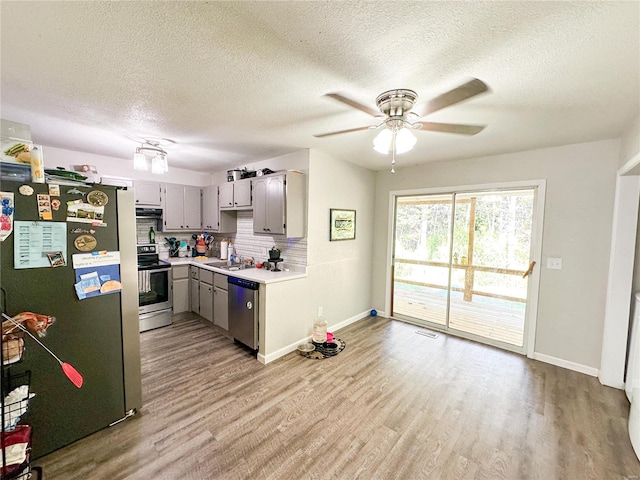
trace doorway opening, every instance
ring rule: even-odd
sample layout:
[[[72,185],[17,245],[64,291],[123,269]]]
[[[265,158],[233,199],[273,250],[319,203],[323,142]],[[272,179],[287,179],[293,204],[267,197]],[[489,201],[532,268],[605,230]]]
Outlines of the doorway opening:
[[[532,288],[530,277],[535,265],[534,239],[537,187],[520,187],[514,188],[400,195],[395,195],[394,208],[392,259],[391,317],[403,320],[522,353],[527,351],[528,319],[530,292]],[[537,293],[538,275],[534,275],[534,288]]]

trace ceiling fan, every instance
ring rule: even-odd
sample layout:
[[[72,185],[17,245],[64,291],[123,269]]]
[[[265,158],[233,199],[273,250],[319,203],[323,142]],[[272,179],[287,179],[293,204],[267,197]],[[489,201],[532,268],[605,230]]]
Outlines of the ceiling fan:
[[[414,90],[404,89],[395,89],[384,92],[375,99],[379,111],[339,93],[329,93],[325,95],[349,106],[367,113],[380,120],[378,124],[314,135],[319,138],[340,134],[370,129],[374,130],[384,127],[374,141],[374,149],[382,153],[393,153],[392,170],[394,174],[395,154],[408,151],[415,145],[416,140],[409,130],[418,129],[430,131],[468,135],[474,135],[482,131],[486,126],[430,122],[419,120],[424,116],[468,99],[487,91],[487,85],[479,79],[473,78],[463,84],[420,105],[414,106],[418,97]]]

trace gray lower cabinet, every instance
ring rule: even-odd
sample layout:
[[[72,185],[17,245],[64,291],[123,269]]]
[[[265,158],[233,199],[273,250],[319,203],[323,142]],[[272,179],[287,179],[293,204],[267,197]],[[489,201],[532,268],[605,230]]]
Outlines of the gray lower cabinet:
[[[173,314],[177,314],[187,312],[190,310],[189,283],[189,265],[180,265],[172,267],[173,308]]]
[[[205,283],[200,282],[200,316],[213,323],[214,314],[213,310],[214,292],[214,287]]]
[[[201,268],[199,274],[199,315],[211,322],[213,322],[214,316],[213,306],[214,294],[214,289],[213,285],[214,281],[214,274],[212,271]]]
[[[228,289],[227,276],[225,275],[216,273],[214,277],[214,298],[213,305],[214,313],[213,311],[214,324],[228,332]]]
[[[191,265],[190,270],[190,283],[189,287],[190,293],[190,299],[191,311],[198,314],[200,313],[199,288],[199,268]]]

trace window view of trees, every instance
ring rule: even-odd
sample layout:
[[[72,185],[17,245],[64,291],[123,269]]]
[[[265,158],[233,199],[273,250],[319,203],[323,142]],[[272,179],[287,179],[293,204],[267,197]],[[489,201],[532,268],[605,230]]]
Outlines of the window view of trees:
[[[529,263],[533,200],[533,191],[503,192],[495,194],[456,195],[456,227],[454,235],[454,256],[460,249],[460,255],[466,255],[468,251],[470,212],[471,202],[475,202],[475,213],[473,239],[473,264],[487,266],[514,269],[526,270]]]
[[[524,321],[528,281],[521,276],[528,267],[530,259],[534,190],[522,190],[397,197],[395,225],[394,261],[394,313],[400,314],[521,346],[523,341]]]
[[[447,290],[449,261],[453,265],[452,279],[453,295],[461,296],[460,291],[465,289],[488,294],[489,298],[468,294],[464,296],[466,301],[481,301],[506,305],[514,303],[504,299],[491,300],[492,296],[513,298],[518,304],[509,308],[523,309],[527,285],[520,275],[505,272],[501,270],[523,271],[527,269],[530,257],[530,243],[534,194],[533,190],[456,194],[453,236],[453,249],[450,249],[452,203],[455,195],[430,195],[398,198],[396,216],[395,263],[395,275],[399,289],[416,290],[415,284],[422,284],[427,288]],[[482,267],[478,271],[467,266]]]

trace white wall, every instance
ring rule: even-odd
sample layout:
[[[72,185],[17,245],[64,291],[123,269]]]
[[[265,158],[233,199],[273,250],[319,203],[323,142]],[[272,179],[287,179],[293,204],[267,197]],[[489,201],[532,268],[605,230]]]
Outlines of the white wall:
[[[626,133],[621,140],[621,152],[619,164],[621,168],[631,162],[636,162],[635,167],[630,171],[636,175],[640,175],[640,149],[640,114],[632,123]],[[636,235],[636,245],[635,264],[633,276],[633,292],[640,292],[640,235]],[[640,216],[637,223],[640,227]]]
[[[267,362],[292,349],[311,334],[312,323],[317,314],[317,307],[323,307],[323,314],[327,319],[330,331],[337,325],[343,326],[367,315],[371,307],[371,290],[373,242],[372,234],[374,217],[375,172],[341,161],[322,153],[312,150],[309,154],[308,197],[308,237],[307,278],[290,282],[285,282],[267,285],[266,337],[260,353],[265,355]],[[329,242],[329,208],[356,209],[356,240]]]
[[[211,185],[211,174],[171,167],[169,158],[169,172],[163,175],[155,175],[148,171],[133,170],[133,159],[124,159],[62,149],[49,146],[43,146],[44,163],[46,169],[54,169],[58,167],[62,167],[73,172],[73,165],[81,165],[86,164],[96,166],[99,174],[104,175],[129,178],[136,180],[143,180],[199,186]]]
[[[564,362],[570,362],[592,369],[599,368],[600,360],[612,221],[613,200],[619,153],[619,140],[610,140],[501,155],[477,159],[435,163],[406,169],[399,167],[395,175],[385,172],[378,172],[376,182],[376,198],[374,238],[373,300],[375,308],[383,310],[385,302],[385,280],[389,207],[389,192],[393,190],[496,183],[501,182],[543,179],[547,180],[542,252],[543,265],[549,256],[563,258],[563,269],[559,271],[542,269],[541,274],[535,352]]]
[[[623,166],[630,160],[640,153],[640,113],[631,123],[621,139],[621,145],[619,163],[619,167]]]
[[[603,384],[619,388],[623,387],[625,366],[627,361],[628,341],[633,313],[631,307],[634,291],[638,286],[640,271],[638,251],[640,247],[640,235],[638,235],[638,222],[640,195],[640,114],[632,123],[621,140],[621,148],[613,217],[612,240],[610,259],[601,364],[599,378]]]

